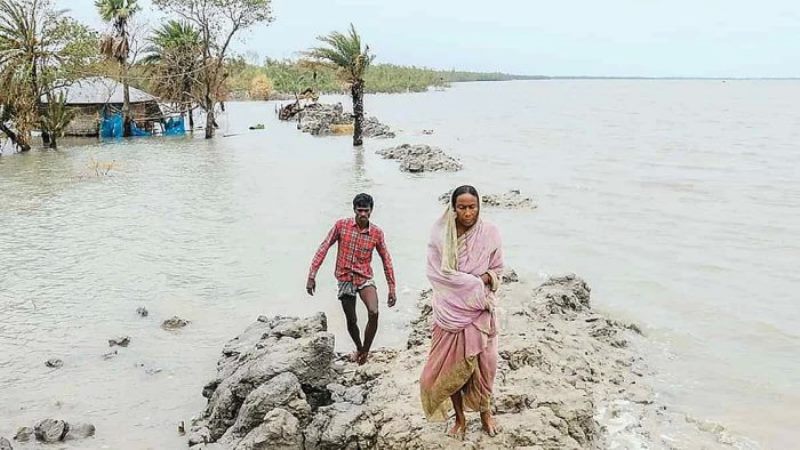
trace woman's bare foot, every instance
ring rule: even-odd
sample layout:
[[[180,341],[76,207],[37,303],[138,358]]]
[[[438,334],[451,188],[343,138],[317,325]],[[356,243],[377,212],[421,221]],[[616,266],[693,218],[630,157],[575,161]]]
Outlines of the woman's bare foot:
[[[481,417],[482,427],[483,431],[487,433],[490,436],[496,436],[501,430],[500,426],[496,422],[494,418],[490,412],[481,412],[480,417]]]
[[[355,351],[348,355],[348,359],[349,361],[354,363],[358,363],[360,357],[360,353],[359,351]]]
[[[364,365],[367,361],[369,357],[369,353],[367,352],[359,352],[358,356],[356,361],[358,365]]]
[[[447,432],[447,436],[460,440],[464,440],[466,432],[466,421],[465,417],[460,420],[457,418],[455,423],[453,427]]]

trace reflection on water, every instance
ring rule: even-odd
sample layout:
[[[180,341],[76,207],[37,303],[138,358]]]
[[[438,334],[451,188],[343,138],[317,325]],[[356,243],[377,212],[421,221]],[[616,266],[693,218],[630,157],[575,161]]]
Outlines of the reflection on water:
[[[366,174],[364,156],[364,148],[354,148],[353,151],[354,160],[353,169],[353,186],[354,190],[367,190],[370,181]]]
[[[397,140],[367,140],[362,149],[353,149],[348,136],[315,138],[275,121],[272,103],[231,104],[223,117],[227,136],[214,139],[160,138],[112,142],[64,142],[62,150],[0,156],[0,356],[0,435],[9,436],[19,427],[48,416],[90,421],[99,429],[91,448],[178,448],[184,445],[173,426],[203,409],[202,385],[212,377],[221,346],[260,314],[304,314],[323,309],[342,351],[349,345],[335,293],[332,256],[321,269],[318,294],[309,298],[302,290],[312,253],[335,219],[350,215],[352,195],[365,190],[377,199],[373,220],[385,230],[399,281],[398,308],[383,311],[376,345],[402,345],[418,291],[425,287],[424,256],[429,227],[441,211],[438,195],[466,182],[488,193],[517,188],[536,198],[537,211],[484,211],[503,233],[508,262],[524,278],[535,281],[549,273],[577,272],[590,282],[597,307],[645,326],[662,396],[671,405],[758,439],[768,448],[790,448],[797,439],[800,405],[800,339],[795,294],[800,284],[795,268],[800,249],[793,231],[800,228],[799,125],[791,112],[800,99],[798,82],[629,81],[552,81],[457,85],[446,92],[367,96],[366,109],[399,131]],[[377,158],[375,150],[404,143],[425,143],[442,147],[465,163],[463,172],[419,176],[400,173],[395,162]],[[132,337],[132,344],[111,361],[102,360],[109,338],[124,334]],[[193,321],[180,333],[163,332],[158,323],[175,314]],[[115,162],[108,176],[94,176],[91,161]],[[42,363],[53,356],[65,360],[63,369],[52,371]],[[147,319],[138,318],[134,310],[144,304],[151,312]],[[263,133],[246,130],[255,121],[267,124]],[[164,369],[159,374],[149,375],[136,364]],[[377,276],[382,302],[387,291],[381,275]]]

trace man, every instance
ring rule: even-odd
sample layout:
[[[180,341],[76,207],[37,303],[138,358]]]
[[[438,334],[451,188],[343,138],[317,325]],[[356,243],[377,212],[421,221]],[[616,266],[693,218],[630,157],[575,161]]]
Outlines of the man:
[[[346,317],[348,333],[357,347],[352,359],[361,366],[366,362],[378,325],[378,298],[371,265],[373,250],[377,251],[382,260],[389,290],[387,303],[390,308],[396,304],[396,284],[390,255],[385,242],[383,231],[369,221],[375,203],[369,194],[360,193],[353,200],[354,218],[345,218],[337,221],[315,253],[308,276],[306,291],[313,296],[316,288],[315,277],[331,246],[338,241],[335,276],[338,281],[338,296]],[[362,344],[356,313],[356,294],[358,294],[368,310],[368,319]]]

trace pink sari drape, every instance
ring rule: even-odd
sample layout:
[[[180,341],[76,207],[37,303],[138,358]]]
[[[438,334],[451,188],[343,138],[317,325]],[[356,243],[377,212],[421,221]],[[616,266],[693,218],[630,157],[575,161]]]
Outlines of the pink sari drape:
[[[494,225],[480,220],[461,237],[455,238],[455,215],[449,209],[434,227],[428,248],[427,275],[433,287],[432,307],[434,319],[431,348],[420,379],[421,399],[426,417],[431,420],[445,420],[452,406],[450,396],[458,391],[462,392],[466,408],[475,411],[489,411],[497,363],[497,334],[494,308],[496,299],[493,290],[480,279],[482,274],[489,273],[495,290],[504,264],[499,233]]]

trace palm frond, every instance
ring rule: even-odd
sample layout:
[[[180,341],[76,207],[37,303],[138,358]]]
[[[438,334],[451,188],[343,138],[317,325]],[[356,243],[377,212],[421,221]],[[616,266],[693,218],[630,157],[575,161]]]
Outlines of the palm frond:
[[[335,67],[341,78],[348,83],[353,83],[359,80],[363,81],[364,74],[375,57],[369,53],[369,47],[364,45],[362,49],[362,41],[353,24],[351,24],[347,34],[336,31],[316,38],[324,45],[312,48],[303,54],[304,56],[324,65]]]
[[[113,22],[121,20],[127,20],[141,9],[136,0],[95,0],[95,5],[101,18],[106,22]]]
[[[42,130],[48,133],[53,137],[61,137],[71,121],[75,118],[76,112],[66,105],[66,93],[62,91],[56,96],[48,95],[48,101],[46,109],[39,119],[39,125]]]

